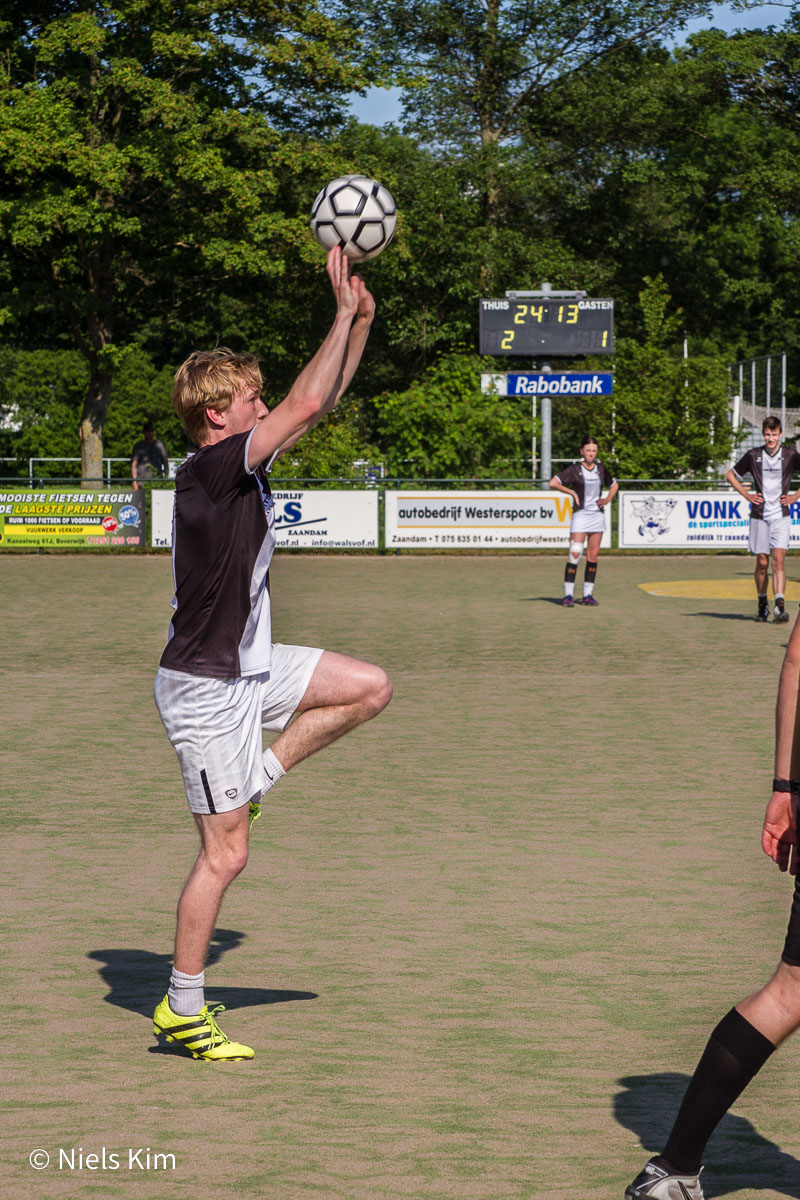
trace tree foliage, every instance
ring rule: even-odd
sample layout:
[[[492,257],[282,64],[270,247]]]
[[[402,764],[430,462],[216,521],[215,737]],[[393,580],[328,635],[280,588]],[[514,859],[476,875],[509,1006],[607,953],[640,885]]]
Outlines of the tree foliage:
[[[376,398],[377,431],[386,453],[388,473],[397,477],[522,478],[530,474],[532,419],[529,405],[520,399],[483,394],[480,388],[480,373],[491,369],[490,363],[471,353],[462,351],[447,354],[426,370],[421,379],[404,392],[386,393]]]
[[[118,0],[114,7],[89,0],[60,0],[33,10],[16,7],[0,27],[0,184],[0,222],[6,258],[2,316],[19,329],[42,330],[54,319],[88,362],[90,377],[80,423],[85,477],[97,475],[113,375],[121,351],[155,312],[174,321],[190,311],[190,327],[196,328],[206,314],[202,291],[213,288],[214,300],[230,281],[235,296],[257,281],[262,289],[284,272],[287,255],[304,254],[291,188],[308,168],[328,169],[320,143],[307,152],[299,132],[310,122],[322,134],[337,120],[337,98],[370,77],[351,21],[324,14],[311,0],[285,4],[274,0]]]

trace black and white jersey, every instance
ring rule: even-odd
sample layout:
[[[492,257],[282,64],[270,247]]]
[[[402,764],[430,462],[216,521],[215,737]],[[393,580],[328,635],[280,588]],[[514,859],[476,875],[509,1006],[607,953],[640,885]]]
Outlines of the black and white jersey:
[[[268,570],[275,545],[274,504],[263,464],[251,472],[246,465],[251,430],[201,448],[177,471],[173,521],[173,564],[175,591],[168,643],[161,658],[161,667],[196,675],[225,679],[261,674],[270,670],[272,641]]]
[[[610,488],[615,481],[611,473],[600,460],[596,459],[592,470],[588,472],[583,463],[574,463],[559,471],[556,477],[563,486],[573,489],[578,494],[578,501],[573,508],[575,512],[588,508],[590,502],[593,506],[591,511],[596,513],[602,511],[597,508],[597,501],[603,488]],[[590,490],[587,494],[587,483]]]
[[[794,448],[784,445],[771,456],[767,452],[766,445],[747,451],[732,468],[739,479],[750,473],[752,477],[755,491],[759,492],[770,505],[768,510],[769,515],[765,515],[765,505],[751,505],[750,518],[770,520],[791,515],[788,507],[779,505],[779,495],[789,493],[793,474],[800,470],[800,454]],[[780,473],[779,491],[774,495],[778,474]]]

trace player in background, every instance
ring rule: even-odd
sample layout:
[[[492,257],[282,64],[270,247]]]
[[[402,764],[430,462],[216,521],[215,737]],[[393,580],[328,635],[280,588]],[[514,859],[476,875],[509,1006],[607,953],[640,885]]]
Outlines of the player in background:
[[[800,790],[800,615],[791,633],[780,676],[776,711],[775,776],[764,820],[761,845],[780,870],[796,876],[790,919],[781,961],[771,980],[727,1013],[713,1031],[691,1081],[662,1154],[650,1160],[625,1192],[626,1200],[704,1200],[699,1178],[704,1148],[715,1127],[775,1049],[800,1025],[800,878],[797,874],[797,803]]]
[[[790,619],[785,610],[785,555],[790,543],[791,527],[790,507],[800,496],[800,490],[789,493],[793,474],[800,468],[800,456],[796,449],[781,445],[782,425],[777,417],[769,416],[762,423],[764,445],[747,451],[726,474],[726,481],[750,503],[749,550],[756,558],[754,573],[758,599],[757,621],[767,622],[769,615],[767,588],[769,560],[772,564],[775,623],[785,623]],[[753,477],[753,491],[748,490],[740,481],[747,473]]]
[[[200,835],[200,850],[178,903],[173,970],[167,994],[154,1013],[154,1031],[196,1058],[219,1060],[253,1058],[253,1048],[229,1040],[204,1000],[204,966],[222,896],[247,863],[250,818],[259,815],[262,796],[294,765],[379,713],[391,698],[391,684],[381,668],[317,648],[272,644],[268,570],[275,543],[274,505],[267,476],[272,464],[334,407],[351,380],[362,355],[374,314],[374,300],[337,246],[328,254],[327,269],[338,308],[331,329],[282,402],[269,411],[261,398],[263,382],[255,357],[222,349],[192,354],[176,373],[172,402],[197,450],[177,472],[173,526],[174,612],[155,684],[156,705],[180,762],[187,799]],[[262,728],[280,731],[270,748],[263,752]],[[320,594],[318,603],[329,608],[337,599]]]
[[[598,444],[593,437],[587,435],[581,443],[581,462],[571,464],[550,479],[549,487],[571,496],[573,503],[568,561],[565,569],[563,607],[574,608],[574,592],[577,569],[587,536],[588,544],[583,589],[583,605],[598,606],[594,593],[601,539],[606,526],[604,508],[612,501],[618,490],[618,484],[605,466],[597,459]],[[605,497],[600,496],[604,487],[609,489]]]

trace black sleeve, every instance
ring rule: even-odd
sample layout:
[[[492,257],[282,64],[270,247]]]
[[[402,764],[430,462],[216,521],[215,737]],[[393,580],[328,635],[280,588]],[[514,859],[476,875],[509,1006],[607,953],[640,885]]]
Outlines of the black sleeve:
[[[737,476],[741,477],[746,474],[752,474],[751,459],[751,452],[749,449],[732,468]]]
[[[614,482],[614,477],[605,465],[601,463],[600,465],[601,469],[601,482],[604,487],[610,488]]]
[[[225,438],[216,444],[201,448],[190,464],[191,471],[212,502],[224,508],[239,494],[249,478],[246,466],[246,448],[251,430]]]
[[[568,487],[574,487],[575,483],[575,464],[571,464],[557,473],[555,477],[558,478],[562,485]]]

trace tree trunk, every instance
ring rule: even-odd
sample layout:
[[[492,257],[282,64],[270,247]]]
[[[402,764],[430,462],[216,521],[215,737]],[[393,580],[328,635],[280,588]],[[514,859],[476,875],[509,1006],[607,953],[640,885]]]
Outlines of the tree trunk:
[[[80,431],[82,454],[82,486],[86,488],[101,488],[103,481],[103,428],[110,400],[112,379],[111,372],[93,366],[81,420]]]

